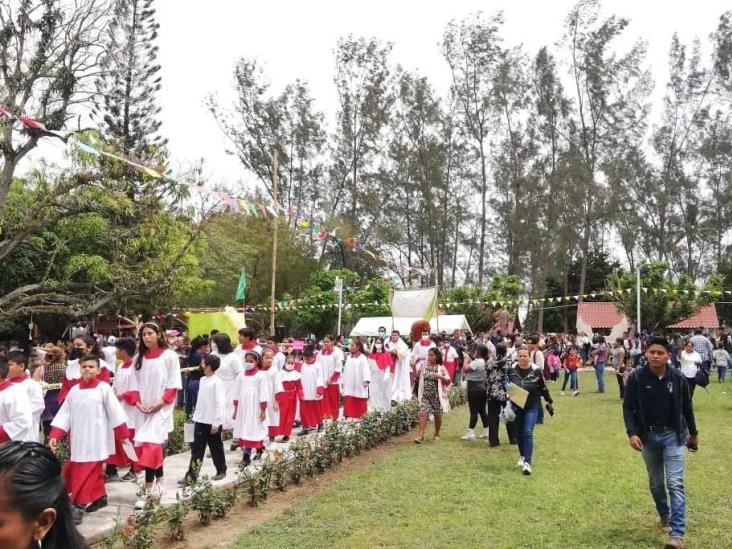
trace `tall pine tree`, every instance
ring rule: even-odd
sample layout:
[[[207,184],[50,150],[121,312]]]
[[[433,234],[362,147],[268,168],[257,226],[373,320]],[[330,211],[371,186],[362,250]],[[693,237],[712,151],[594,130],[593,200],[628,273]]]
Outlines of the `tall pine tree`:
[[[102,74],[97,81],[97,92],[94,113],[103,124],[101,130],[105,138],[122,152],[140,161],[148,161],[159,157],[159,151],[168,142],[158,134],[161,124],[157,117],[161,109],[156,105],[155,96],[161,87],[160,66],[156,62],[158,48],[155,44],[159,26],[155,19],[154,0],[115,0],[113,19],[109,26],[109,37],[105,53],[101,61]]]

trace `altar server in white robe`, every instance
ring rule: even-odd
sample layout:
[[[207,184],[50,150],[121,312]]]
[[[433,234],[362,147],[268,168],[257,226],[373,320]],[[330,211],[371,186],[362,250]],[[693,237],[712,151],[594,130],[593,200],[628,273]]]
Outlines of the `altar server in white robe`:
[[[301,382],[303,391],[299,403],[300,418],[302,429],[297,436],[303,436],[308,434],[314,429],[322,429],[323,416],[322,409],[322,400],[325,393],[325,389],[322,366],[318,363],[313,347],[309,345],[304,348],[303,353],[304,360],[301,365]]]
[[[368,410],[368,393],[369,383],[371,379],[369,362],[364,353],[363,343],[355,337],[351,342],[350,348],[351,354],[346,360],[343,371],[343,393],[345,397],[344,404],[344,417],[350,419],[358,419],[364,416]]]
[[[324,385],[324,394],[321,403],[321,411],[324,419],[329,420],[338,420],[340,412],[340,389],[339,384],[343,366],[342,357],[342,353],[336,352],[334,345],[334,338],[327,334],[323,339],[323,348],[317,356],[317,360],[322,370]]]
[[[21,351],[9,351],[6,357],[9,369],[8,374],[8,379],[22,391],[28,395],[32,420],[31,428],[24,440],[29,441],[38,442],[40,431],[40,419],[45,407],[43,391],[41,385],[30,377],[26,371],[27,361],[25,354]]]
[[[7,379],[9,369],[8,362],[0,360],[0,443],[11,441],[29,441],[33,423],[30,402],[27,392]]]
[[[171,350],[166,347],[163,333],[158,325],[152,321],[141,325],[138,352],[134,365],[139,396],[138,409],[143,413],[136,427],[134,441],[138,456],[138,463],[145,471],[145,494],[134,506],[139,509],[144,508],[149,496],[161,497],[163,492],[164,478],[163,461],[164,457],[163,446],[174,427],[174,409],[178,391],[182,388],[179,357]]]
[[[392,356],[395,362],[395,367],[391,398],[394,401],[398,403],[411,399],[412,393],[410,354],[409,349],[405,342],[401,339],[399,331],[393,330],[390,337],[385,343],[385,348]]]
[[[368,358],[369,359],[371,379],[369,385],[369,410],[384,411],[390,409],[393,380],[395,372],[395,362],[393,356],[384,348],[384,344],[382,338],[377,338],[374,342],[373,349]]]
[[[271,348],[266,348],[263,353],[262,358],[262,370],[266,375],[268,383],[268,396],[267,417],[268,433],[269,441],[273,442],[279,433],[280,413],[276,395],[284,390],[280,378],[280,371],[273,365],[274,353]]]
[[[213,336],[213,340],[217,347],[217,354],[220,359],[220,366],[216,371],[216,376],[222,380],[224,388],[225,402],[225,417],[222,430],[229,431],[234,429],[234,404],[237,378],[244,370],[244,360],[242,354],[234,351],[230,338],[227,334],[221,332]],[[232,440],[231,450],[236,450],[238,447],[238,441]]]
[[[255,459],[261,458],[268,435],[267,410],[269,399],[269,381],[266,373],[259,368],[261,361],[260,355],[254,351],[247,351],[245,355],[244,371],[237,378],[234,405],[234,436],[239,442],[239,446],[244,449],[243,464],[247,467],[251,462],[252,449],[256,451]]]
[[[115,452],[115,438],[129,445],[129,431],[127,425],[127,416],[112,389],[107,383],[98,379],[99,359],[96,355],[87,355],[80,360],[82,376],[81,381],[71,389],[53,421],[49,438],[52,451],[58,451],[58,441],[68,435],[70,450],[69,460],[64,468],[63,474],[66,489],[74,506],[74,521],[80,523],[85,512],[92,512],[107,505],[106,492],[104,482],[104,461]]]

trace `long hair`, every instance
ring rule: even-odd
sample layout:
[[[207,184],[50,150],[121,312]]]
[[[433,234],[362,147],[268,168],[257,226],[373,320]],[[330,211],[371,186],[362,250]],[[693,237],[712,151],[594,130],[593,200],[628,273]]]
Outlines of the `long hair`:
[[[135,370],[140,370],[142,365],[144,354],[148,349],[145,344],[142,335],[145,328],[150,328],[156,333],[157,337],[158,346],[164,349],[166,345],[161,329],[155,322],[146,322],[139,328],[139,336],[138,351],[135,366]]]
[[[90,335],[86,334],[87,335],[80,335],[72,339],[78,339],[84,342],[87,347],[89,347],[89,351],[85,354],[91,353],[96,355],[99,357],[103,357],[99,344],[95,338]]]
[[[0,480],[12,507],[21,513],[26,520],[35,520],[46,508],[55,508],[57,515],[55,521],[39,546],[45,549],[86,549],[88,545],[73,523],[70,501],[62,480],[60,464],[48,448],[36,442],[11,441],[0,446]]]
[[[232,345],[229,335],[225,333],[220,332],[211,337],[218,350],[219,354],[224,355],[229,354],[234,351]]]

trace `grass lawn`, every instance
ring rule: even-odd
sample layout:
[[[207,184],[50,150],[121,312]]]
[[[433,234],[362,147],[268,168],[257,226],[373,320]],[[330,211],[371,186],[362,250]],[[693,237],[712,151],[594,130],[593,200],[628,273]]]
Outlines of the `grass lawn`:
[[[579,397],[560,396],[558,384],[550,384],[558,413],[535,431],[534,475],[526,478],[518,472],[516,447],[507,445],[504,430],[500,447],[491,449],[484,442],[466,443],[459,440],[467,425],[467,405],[447,415],[442,441],[400,447],[389,457],[342,480],[333,487],[241,536],[234,547],[519,547],[523,548],[572,547],[659,547],[667,539],[655,529],[657,518],[648,489],[643,459],[627,445],[614,374],[606,375],[608,394],[592,393],[596,388],[593,373],[581,373]],[[700,451],[687,458],[687,546],[694,548],[732,548],[732,383],[720,385],[713,381],[707,391],[696,389],[695,406],[700,434]]]

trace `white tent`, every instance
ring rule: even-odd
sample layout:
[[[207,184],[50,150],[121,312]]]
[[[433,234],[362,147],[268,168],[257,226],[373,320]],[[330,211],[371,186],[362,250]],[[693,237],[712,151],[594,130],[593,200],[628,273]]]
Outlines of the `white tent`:
[[[398,330],[402,336],[409,336],[411,327],[414,322],[422,319],[418,317],[364,317],[359,320],[351,331],[350,336],[358,336],[367,337],[378,336],[378,331],[379,327],[385,327],[388,333],[393,329]],[[456,329],[464,330],[472,334],[472,331],[466,319],[465,315],[439,315],[439,332],[444,331],[450,333]],[[433,333],[437,333],[438,319],[433,317],[430,321],[431,328]]]

